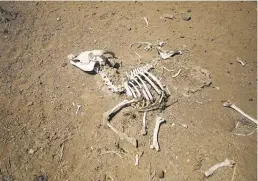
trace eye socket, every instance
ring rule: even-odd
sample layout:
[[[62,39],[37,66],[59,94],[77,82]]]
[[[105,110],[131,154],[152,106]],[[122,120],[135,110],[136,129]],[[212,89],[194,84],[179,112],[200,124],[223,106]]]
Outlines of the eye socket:
[[[95,62],[97,63],[94,65],[93,71],[96,73],[98,73],[100,69],[100,65],[99,62]]]

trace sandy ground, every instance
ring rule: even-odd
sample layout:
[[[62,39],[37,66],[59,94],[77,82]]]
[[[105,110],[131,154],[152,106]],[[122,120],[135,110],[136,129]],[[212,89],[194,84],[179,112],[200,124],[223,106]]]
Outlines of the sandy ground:
[[[49,180],[62,181],[133,180],[138,181],[149,180],[151,173],[157,172],[152,181],[159,180],[158,174],[162,169],[165,173],[163,180],[194,181],[229,181],[234,174],[234,181],[257,181],[257,132],[249,136],[240,136],[236,135],[249,133],[256,128],[234,110],[222,106],[222,100],[230,100],[247,113],[256,118],[257,86],[257,56],[257,15],[256,2],[182,2],[154,2],[150,3],[138,2],[0,2],[0,28],[0,78],[1,84],[0,105],[0,181],[30,181]],[[155,111],[147,114],[148,128],[147,136],[139,135],[143,115],[130,107],[124,109],[114,117],[111,123],[120,130],[138,139],[139,145],[137,150],[123,141],[113,132],[102,125],[102,114],[123,100],[123,97],[107,92],[98,75],[90,75],[71,65],[67,59],[67,54],[96,49],[106,49],[114,51],[123,65],[119,70],[121,75],[126,71],[148,62],[158,56],[156,50],[146,51],[142,47],[129,49],[129,45],[137,41],[147,41],[156,44],[158,40],[167,42],[164,49],[170,50],[183,49],[188,50],[182,54],[160,62],[154,72],[171,90],[170,100],[178,99],[176,103],[162,111]],[[160,126],[159,139],[161,150],[157,152],[149,148],[157,115],[161,115],[168,121]],[[235,161],[236,165],[219,169],[210,178],[204,178],[203,173],[213,165],[225,160],[227,158]],[[192,17],[189,21],[182,20],[182,15],[190,8]],[[143,152],[139,166],[135,166],[135,154]],[[164,14],[174,15],[174,19],[159,19]],[[163,66],[175,71],[160,73]],[[149,25],[145,28],[143,17],[148,17]],[[183,71],[175,78],[171,78],[179,69]],[[76,104],[83,105],[76,115]],[[235,61],[238,57],[244,62],[245,66]],[[212,85],[203,86],[210,79]],[[141,55],[141,61],[135,53]],[[239,121],[239,127],[234,128]],[[187,129],[181,125],[187,125]]]

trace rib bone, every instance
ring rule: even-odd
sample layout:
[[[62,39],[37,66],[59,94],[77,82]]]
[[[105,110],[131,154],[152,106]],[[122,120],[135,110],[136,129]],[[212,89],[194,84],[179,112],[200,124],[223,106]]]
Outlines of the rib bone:
[[[158,136],[159,128],[161,123],[165,122],[165,119],[160,117],[157,117],[156,120],[156,122],[153,135],[153,142],[151,146],[149,147],[152,149],[154,149],[155,147],[156,151],[157,151],[161,150],[160,149],[158,141]]]

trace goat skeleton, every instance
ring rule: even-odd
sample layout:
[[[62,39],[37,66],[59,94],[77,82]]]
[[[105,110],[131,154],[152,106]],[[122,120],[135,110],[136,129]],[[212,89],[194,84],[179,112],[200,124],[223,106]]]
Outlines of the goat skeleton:
[[[156,76],[149,71],[155,67],[149,63],[145,65],[134,69],[129,72],[130,73],[126,72],[126,76],[124,81],[122,85],[117,86],[112,83],[104,69],[106,64],[108,63],[108,59],[104,54],[111,54],[114,58],[114,53],[110,51],[98,50],[92,50],[83,52],[76,56],[72,54],[68,55],[68,59],[70,59],[70,63],[75,66],[87,72],[94,72],[99,74],[104,82],[111,91],[115,93],[126,93],[126,94],[130,100],[125,100],[120,103],[110,110],[103,114],[103,120],[104,124],[114,131],[122,139],[124,139],[131,143],[133,146],[137,147],[137,140],[116,129],[110,122],[112,115],[116,113],[123,108],[130,105],[136,108],[137,110],[145,112],[157,109],[162,107],[165,103],[170,94],[166,86],[161,83]]]

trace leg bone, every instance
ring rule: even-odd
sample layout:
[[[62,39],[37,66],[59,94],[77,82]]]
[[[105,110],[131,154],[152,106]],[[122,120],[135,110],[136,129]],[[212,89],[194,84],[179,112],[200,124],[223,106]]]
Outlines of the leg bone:
[[[143,123],[142,128],[140,133],[142,134],[140,135],[146,135],[147,134],[146,127],[147,127],[146,122],[146,116],[147,112],[144,112],[143,119]]]
[[[109,121],[110,117],[110,115],[115,113],[124,107],[131,104],[132,103],[137,101],[134,99],[133,99],[129,101],[127,100],[125,100],[120,103],[112,109],[103,114],[103,121],[104,125],[106,125],[116,133],[120,138],[125,140],[132,144],[135,147],[137,147],[137,140],[135,138],[127,136],[125,133],[121,132],[114,127]]]
[[[239,108],[235,105],[230,102],[231,101],[227,101],[223,103],[224,108],[225,107],[229,107],[235,110],[250,120],[257,125],[257,123],[258,123],[256,119],[253,118],[245,113]]]
[[[165,122],[165,119],[160,117],[157,117],[155,126],[153,136],[153,142],[151,146],[149,147],[152,149],[154,149],[155,147],[156,151],[157,151],[161,150],[160,149],[158,141],[158,136],[159,128],[161,123]]]

